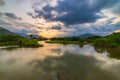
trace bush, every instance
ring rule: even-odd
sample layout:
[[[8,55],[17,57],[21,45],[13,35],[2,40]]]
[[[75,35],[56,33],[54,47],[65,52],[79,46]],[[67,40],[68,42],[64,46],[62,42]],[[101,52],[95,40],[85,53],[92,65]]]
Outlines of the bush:
[[[99,39],[95,40],[94,45],[97,47],[109,47],[109,45],[106,39],[100,38],[102,39]]]
[[[115,43],[112,43],[108,46],[111,48],[115,48],[119,47],[119,45]]]
[[[113,33],[113,34],[106,36],[106,37],[95,40],[94,45],[97,47],[104,47],[115,48],[120,46],[120,33]]]
[[[39,45],[37,40],[36,39],[32,39],[20,36],[16,35],[2,35],[4,36],[0,36],[0,45],[2,46],[6,46],[17,45],[21,47],[38,47],[43,45]]]

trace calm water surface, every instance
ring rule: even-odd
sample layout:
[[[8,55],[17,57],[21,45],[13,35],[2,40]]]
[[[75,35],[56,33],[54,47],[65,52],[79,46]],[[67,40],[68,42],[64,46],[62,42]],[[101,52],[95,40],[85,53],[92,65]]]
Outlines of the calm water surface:
[[[43,42],[39,42],[41,43],[45,46],[44,47],[36,48],[4,48],[0,47],[0,80],[120,80],[120,62],[119,57],[115,57],[116,55],[112,57],[110,50],[107,51],[103,50],[97,49],[90,45],[78,46],[80,45],[71,44],[67,45],[57,44],[48,44]],[[120,51],[119,50],[115,50],[115,54],[116,54],[120,53]]]

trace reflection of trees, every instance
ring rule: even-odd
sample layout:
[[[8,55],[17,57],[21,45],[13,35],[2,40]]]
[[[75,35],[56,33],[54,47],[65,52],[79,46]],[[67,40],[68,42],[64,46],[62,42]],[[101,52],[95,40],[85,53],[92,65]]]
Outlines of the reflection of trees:
[[[79,44],[79,47],[82,48],[83,48],[84,44]]]
[[[11,47],[1,48],[0,50],[4,50],[7,51],[5,50],[10,51],[15,50],[19,48],[18,46],[15,46]]]
[[[115,58],[120,59],[120,48],[109,48],[108,50],[107,48],[107,53],[108,51],[109,55],[111,58]]]
[[[106,52],[109,53],[109,57],[114,58],[120,59],[120,48],[105,48],[99,47],[101,48],[95,47],[94,47],[97,52],[100,53]]]
[[[30,63],[33,64],[35,64],[34,68],[35,70],[33,71],[39,71],[40,69],[41,73],[44,73],[44,76],[48,76],[50,77],[45,77],[42,79],[47,80],[119,80],[114,77],[116,76],[111,73],[107,71],[102,69],[98,66],[96,66],[96,62],[98,64],[102,64],[102,62],[95,59],[94,57],[90,56],[84,56],[80,55],[70,54],[66,52],[65,55],[64,55],[60,57],[49,57],[42,61],[40,60],[34,60]],[[60,78],[63,77],[62,79]],[[47,78],[49,79],[44,79]]]
[[[101,47],[102,48],[98,47],[94,47],[95,51],[99,52],[97,53],[102,53],[106,51],[106,49]]]

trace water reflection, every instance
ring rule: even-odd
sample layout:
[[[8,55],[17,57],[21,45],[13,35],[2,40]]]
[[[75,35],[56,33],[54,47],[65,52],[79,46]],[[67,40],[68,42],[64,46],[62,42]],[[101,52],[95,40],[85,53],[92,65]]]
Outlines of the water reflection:
[[[38,48],[18,48],[10,50],[11,51],[5,50],[0,50],[0,80],[120,80],[119,74],[120,72],[120,60],[118,60],[115,58],[110,58],[107,51],[101,51],[94,47],[90,45],[85,45],[80,47],[79,45],[71,44],[67,45],[55,44],[49,44],[42,42],[43,45],[44,43],[44,47]],[[96,52],[95,48],[96,49],[98,50]]]
[[[106,52],[109,53],[109,57],[117,59],[120,59],[120,48],[99,48],[95,47],[95,50],[100,53]]]
[[[36,64],[34,69],[36,70],[34,71],[38,71],[38,69],[42,70],[43,71],[45,75],[52,75],[50,76],[48,77],[52,79],[53,80],[58,76],[58,72],[60,77],[65,77],[65,80],[119,80],[115,74],[111,73],[108,71],[104,69],[100,69],[102,68],[100,67],[104,62],[97,60],[93,57],[92,56],[88,56],[78,55],[70,54],[66,52],[65,55],[64,55],[60,57],[53,57],[55,58],[51,57],[47,58],[43,61],[42,62],[38,60],[33,60],[32,63],[35,64]]]
[[[17,46],[2,46],[4,47],[0,47],[0,50],[6,50],[11,51],[16,49],[20,47]]]

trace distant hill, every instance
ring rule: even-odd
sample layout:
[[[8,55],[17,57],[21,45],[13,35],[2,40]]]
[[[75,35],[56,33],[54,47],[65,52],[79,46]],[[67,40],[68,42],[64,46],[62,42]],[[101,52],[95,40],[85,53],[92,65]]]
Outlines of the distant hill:
[[[79,36],[82,38],[85,38],[93,36],[97,36],[99,35],[89,34],[84,34]]]
[[[38,35],[34,34],[30,34],[32,35],[29,35],[29,37],[34,38],[45,38],[45,37]]]
[[[4,29],[0,27],[0,35],[5,35],[10,34],[14,34],[14,33],[9,31],[9,30]]]
[[[11,32],[8,30],[0,27],[0,35],[13,34],[17,34],[21,36],[28,37],[37,38],[41,38],[45,39],[46,38],[38,35],[29,35],[22,33],[15,33]],[[92,36],[97,36],[93,34],[84,34],[79,36],[82,38],[86,38]]]
[[[30,36],[24,33],[15,33],[18,35],[25,37],[29,37]]]

